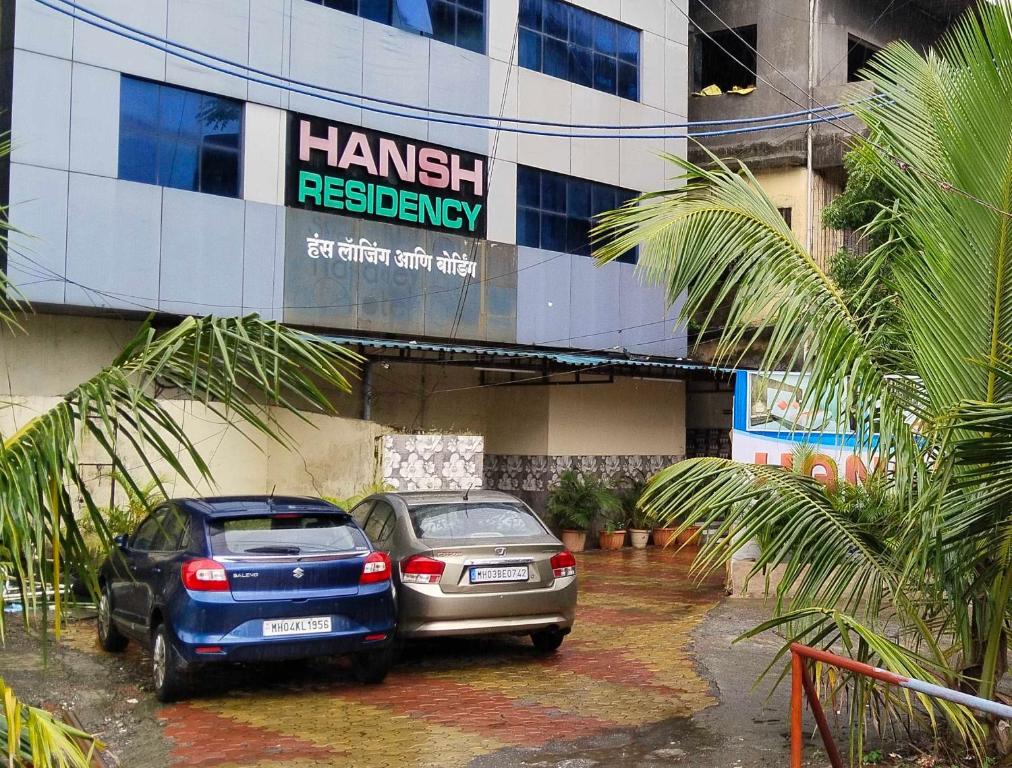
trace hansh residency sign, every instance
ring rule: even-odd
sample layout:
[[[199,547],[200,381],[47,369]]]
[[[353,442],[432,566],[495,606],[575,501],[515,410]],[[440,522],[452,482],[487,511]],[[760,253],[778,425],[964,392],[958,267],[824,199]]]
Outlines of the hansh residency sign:
[[[486,234],[487,159],[480,155],[317,117],[291,113],[290,117],[286,188],[286,206],[388,222],[483,239]]]

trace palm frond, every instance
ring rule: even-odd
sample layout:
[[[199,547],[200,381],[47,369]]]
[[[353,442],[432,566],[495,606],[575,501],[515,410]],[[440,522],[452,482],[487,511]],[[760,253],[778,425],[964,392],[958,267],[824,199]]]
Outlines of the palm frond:
[[[844,412],[861,416],[856,420],[861,447],[888,460],[895,457],[898,473],[909,482],[923,474],[919,449],[904,414],[911,404],[903,398],[910,393],[891,376],[889,366],[876,356],[877,342],[870,330],[852,314],[838,288],[794,236],[779,212],[747,167],[735,171],[713,155],[711,169],[702,168],[672,155],[666,159],[681,170],[680,186],[672,191],[648,194],[605,216],[594,234],[602,244],[596,253],[600,262],[616,258],[641,242],[641,264],[647,278],[665,286],[670,303],[684,294],[683,317],[697,319],[704,334],[712,323],[716,306],[729,301],[728,315],[720,332],[716,361],[733,364],[765,333],[770,338],[760,367],[766,371],[794,369],[808,378],[801,409],[816,408],[829,392],[839,397]]]
[[[702,458],[683,461],[660,472],[652,478],[641,501],[646,512],[661,524],[679,523],[681,529],[698,524],[711,530],[692,567],[700,577],[727,561],[749,540],[764,541],[749,577],[761,576],[767,570],[783,564],[784,572],[776,597],[781,608],[789,598],[793,607],[845,604],[854,608],[862,604],[867,615],[877,614],[886,595],[895,594],[900,579],[887,546],[893,532],[887,530],[888,522],[850,519],[832,503],[824,485],[811,478],[774,466],[744,464],[717,458]]]
[[[104,745],[92,736],[59,720],[48,711],[22,704],[0,676],[0,755],[11,768],[31,768],[35,766],[59,766],[63,768],[90,768],[95,751],[104,749]]]
[[[103,516],[77,469],[78,441],[86,437],[103,453],[133,494],[143,495],[142,484],[151,480],[161,483],[157,465],[164,465],[187,483],[212,479],[209,467],[178,418],[158,394],[165,389],[199,401],[229,424],[241,424],[249,437],[256,434],[285,443],[287,433],[270,418],[269,408],[282,408],[305,419],[304,411],[328,413],[334,411],[327,391],[350,391],[349,378],[360,359],[355,353],[326,340],[253,316],[242,318],[189,318],[161,334],[147,322],[112,364],[67,394],[60,403],[5,439],[0,450],[0,537],[7,551],[12,575],[21,586],[59,580],[55,569],[69,567],[88,577],[90,561],[69,490],[83,502],[82,512],[101,541],[108,542],[108,530]],[[138,466],[128,466],[125,456],[137,456]],[[28,589],[24,598],[32,602],[34,592]],[[54,550],[50,566],[49,547]]]

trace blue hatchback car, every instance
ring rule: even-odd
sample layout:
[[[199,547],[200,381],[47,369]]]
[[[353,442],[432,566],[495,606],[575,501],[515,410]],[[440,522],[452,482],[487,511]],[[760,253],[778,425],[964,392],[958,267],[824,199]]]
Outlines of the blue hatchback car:
[[[333,655],[353,655],[355,675],[364,683],[381,683],[390,665],[396,614],[389,556],[374,550],[367,537],[347,513],[323,500],[293,497],[239,496],[167,501],[159,506],[128,536],[116,537],[116,548],[100,569],[99,642],[106,651],[121,651],[131,639],[150,647],[154,690],[159,700],[168,701],[185,695],[192,671],[207,663],[266,661]]]

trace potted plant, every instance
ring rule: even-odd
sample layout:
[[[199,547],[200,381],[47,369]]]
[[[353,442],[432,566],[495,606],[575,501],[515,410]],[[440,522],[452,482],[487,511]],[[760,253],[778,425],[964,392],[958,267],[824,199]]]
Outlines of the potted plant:
[[[616,504],[615,497],[598,478],[571,470],[562,473],[557,484],[549,493],[547,509],[551,518],[562,530],[562,541],[570,551],[579,552],[585,550],[586,540],[586,533],[591,523],[601,512],[613,509]]]
[[[702,527],[697,525],[689,525],[682,530],[677,536],[676,542],[680,546],[697,546],[699,543],[699,538]]]
[[[639,503],[646,486],[646,479],[642,477],[625,476],[616,486],[616,492],[625,517],[629,524],[630,542],[635,549],[644,549],[649,542],[651,531],[650,518]]]
[[[677,542],[676,535],[678,528],[677,523],[669,526],[667,525],[660,527],[654,527],[652,535],[654,544],[659,547],[665,547]]]
[[[602,529],[599,533],[599,545],[602,550],[618,550],[624,546],[625,538],[627,532],[625,518],[616,497],[610,508],[602,509]]]

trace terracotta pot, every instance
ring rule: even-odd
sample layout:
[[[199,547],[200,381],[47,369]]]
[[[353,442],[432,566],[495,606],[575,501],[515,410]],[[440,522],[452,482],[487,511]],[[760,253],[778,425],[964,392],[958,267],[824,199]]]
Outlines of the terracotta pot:
[[[562,539],[563,543],[568,550],[572,552],[581,552],[585,551],[587,532],[582,530],[577,530],[567,529],[562,531]]]
[[[674,545],[676,528],[657,528],[653,530],[653,541],[656,546],[661,547],[669,546],[669,542]]]
[[[599,532],[599,544],[601,549],[606,550],[616,550],[621,549],[624,545],[626,530],[611,531],[613,532],[603,531]]]
[[[632,547],[636,549],[644,549],[647,545],[649,541],[651,532],[649,530],[631,529],[629,531]]]
[[[699,535],[701,530],[701,526],[691,526],[677,536],[677,545],[699,545]]]

